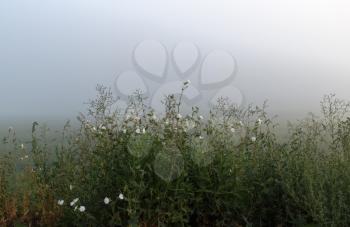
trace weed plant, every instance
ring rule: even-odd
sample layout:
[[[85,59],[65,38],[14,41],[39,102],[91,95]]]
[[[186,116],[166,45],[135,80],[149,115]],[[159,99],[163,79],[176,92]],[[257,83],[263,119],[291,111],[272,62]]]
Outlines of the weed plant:
[[[331,95],[325,95],[321,103],[322,116],[311,115],[289,127],[289,138],[287,142],[278,141],[275,132],[276,124],[266,111],[266,103],[261,107],[249,106],[241,108],[231,104],[224,98],[219,99],[217,104],[206,116],[202,117],[199,108],[193,106],[191,114],[181,113],[182,94],[188,85],[185,81],[181,94],[167,96],[164,100],[165,114],[158,115],[146,105],[146,98],[137,92],[129,98],[127,109],[120,109],[109,88],[97,86],[98,96],[89,102],[87,113],[78,115],[79,129],[73,128],[68,121],[54,141],[46,139],[47,128],[33,122],[31,141],[21,141],[16,137],[14,128],[10,128],[8,136],[3,139],[4,149],[1,153],[0,166],[0,226],[192,226],[350,226],[350,119],[347,115],[349,104]]]

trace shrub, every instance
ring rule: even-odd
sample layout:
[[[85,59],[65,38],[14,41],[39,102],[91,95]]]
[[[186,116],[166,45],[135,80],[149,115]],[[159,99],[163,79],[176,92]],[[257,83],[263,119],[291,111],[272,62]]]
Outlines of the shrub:
[[[346,226],[350,224],[350,179],[349,146],[350,118],[346,118],[348,103],[337,99],[333,95],[325,96],[321,103],[322,117],[311,116],[290,127],[290,136],[287,142],[279,141],[275,133],[276,124],[266,111],[266,102],[261,108],[250,105],[243,109],[233,105],[223,98],[218,100],[218,104],[205,117],[201,117],[199,108],[193,107],[192,112],[186,115],[181,114],[182,93],[166,97],[164,102],[165,114],[156,116],[155,112],[146,105],[146,99],[138,91],[131,97],[127,108],[123,110],[115,106],[116,101],[108,87],[97,86],[98,97],[90,101],[86,115],[78,115],[79,128],[73,128],[68,121],[60,136],[51,141],[47,136],[47,128],[37,123],[33,124],[31,141],[23,144],[17,139],[12,128],[3,142],[6,146],[0,160],[0,225],[12,226],[19,223],[38,226],[267,226],[300,226],[309,224],[325,226]]]

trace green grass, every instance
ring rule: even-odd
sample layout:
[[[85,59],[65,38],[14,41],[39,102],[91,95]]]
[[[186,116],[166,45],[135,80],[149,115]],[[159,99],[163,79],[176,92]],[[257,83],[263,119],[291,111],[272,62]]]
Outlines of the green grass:
[[[331,95],[325,96],[321,103],[322,116],[309,116],[295,124],[289,126],[288,138],[284,141],[277,139],[275,119],[268,116],[265,105],[261,107],[249,106],[243,109],[231,105],[224,99],[218,100],[218,105],[210,110],[210,114],[202,117],[198,108],[194,107],[191,114],[181,114],[181,96],[169,96],[165,100],[166,115],[158,116],[146,105],[143,97],[137,93],[131,97],[127,110],[113,109],[114,100],[109,89],[98,85],[98,97],[90,102],[87,112],[78,116],[79,128],[72,127],[67,123],[62,131],[54,136],[48,136],[46,127],[34,124],[31,129],[32,135],[25,143],[15,136],[12,129],[5,138],[0,163],[0,225],[17,226],[29,225],[36,226],[350,226],[350,120],[347,116],[349,104]]]

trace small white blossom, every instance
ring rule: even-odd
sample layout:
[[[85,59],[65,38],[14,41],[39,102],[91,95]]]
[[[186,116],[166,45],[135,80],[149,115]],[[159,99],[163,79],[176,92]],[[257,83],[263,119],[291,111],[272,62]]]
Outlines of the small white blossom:
[[[232,127],[231,130],[232,133],[235,133],[235,128]]]
[[[96,127],[93,127],[92,130],[95,131],[96,131]]]
[[[204,118],[201,114],[199,117],[200,120],[203,120]]]
[[[74,200],[70,202],[70,206],[74,206],[79,200],[79,198],[75,198]]]
[[[80,212],[85,212],[86,209],[85,206],[80,206],[79,209]]]
[[[182,117],[182,116],[179,112],[177,115],[178,120],[179,119],[183,118]]]
[[[20,147],[23,151],[24,148],[24,144],[21,144]]]
[[[73,185],[70,184],[69,187],[70,191],[71,190],[73,189]]]
[[[198,138],[202,140],[204,138],[202,136],[198,136],[200,137]]]
[[[137,128],[136,131],[137,134],[140,134],[141,132],[139,128]]]
[[[121,192],[118,197],[119,197],[120,200],[124,200],[124,196]]]
[[[251,141],[254,142],[256,141],[256,137],[254,135],[252,138],[251,136]]]
[[[123,130],[122,130],[124,134],[128,131],[124,128]]]
[[[143,128],[142,133],[145,134],[146,132],[145,128]]]
[[[30,157],[27,155],[25,155],[24,158],[27,159]]]
[[[64,200],[58,200],[57,204],[61,206],[64,205]]]
[[[240,126],[243,126],[244,125],[242,121],[239,121]]]
[[[104,198],[104,203],[107,204],[109,204],[111,200],[107,197]]]
[[[259,118],[257,121],[257,122],[260,126],[262,124],[262,120]]]

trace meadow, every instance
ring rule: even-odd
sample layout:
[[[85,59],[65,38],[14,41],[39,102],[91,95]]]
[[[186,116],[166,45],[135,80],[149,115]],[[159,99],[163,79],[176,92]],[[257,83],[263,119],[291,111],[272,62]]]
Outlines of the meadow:
[[[78,127],[73,127],[67,122],[60,133],[53,137],[48,135],[48,128],[38,122],[32,123],[30,139],[24,140],[16,136],[16,129],[10,127],[2,142],[0,165],[0,226],[171,226],[350,226],[350,118],[348,117],[349,103],[339,99],[334,95],[325,95],[320,104],[322,115],[318,116],[311,114],[288,127],[288,138],[284,141],[279,140],[276,133],[277,125],[274,117],[267,113],[267,105],[239,108],[222,97],[208,114],[202,116],[199,108],[193,106],[191,114],[181,113],[182,94],[168,96],[164,100],[165,114],[159,115],[147,106],[145,97],[138,93],[130,97],[128,106],[125,110],[118,107],[110,89],[97,85],[98,96],[89,102],[87,111],[78,115]],[[185,81],[182,92],[188,87]]]

